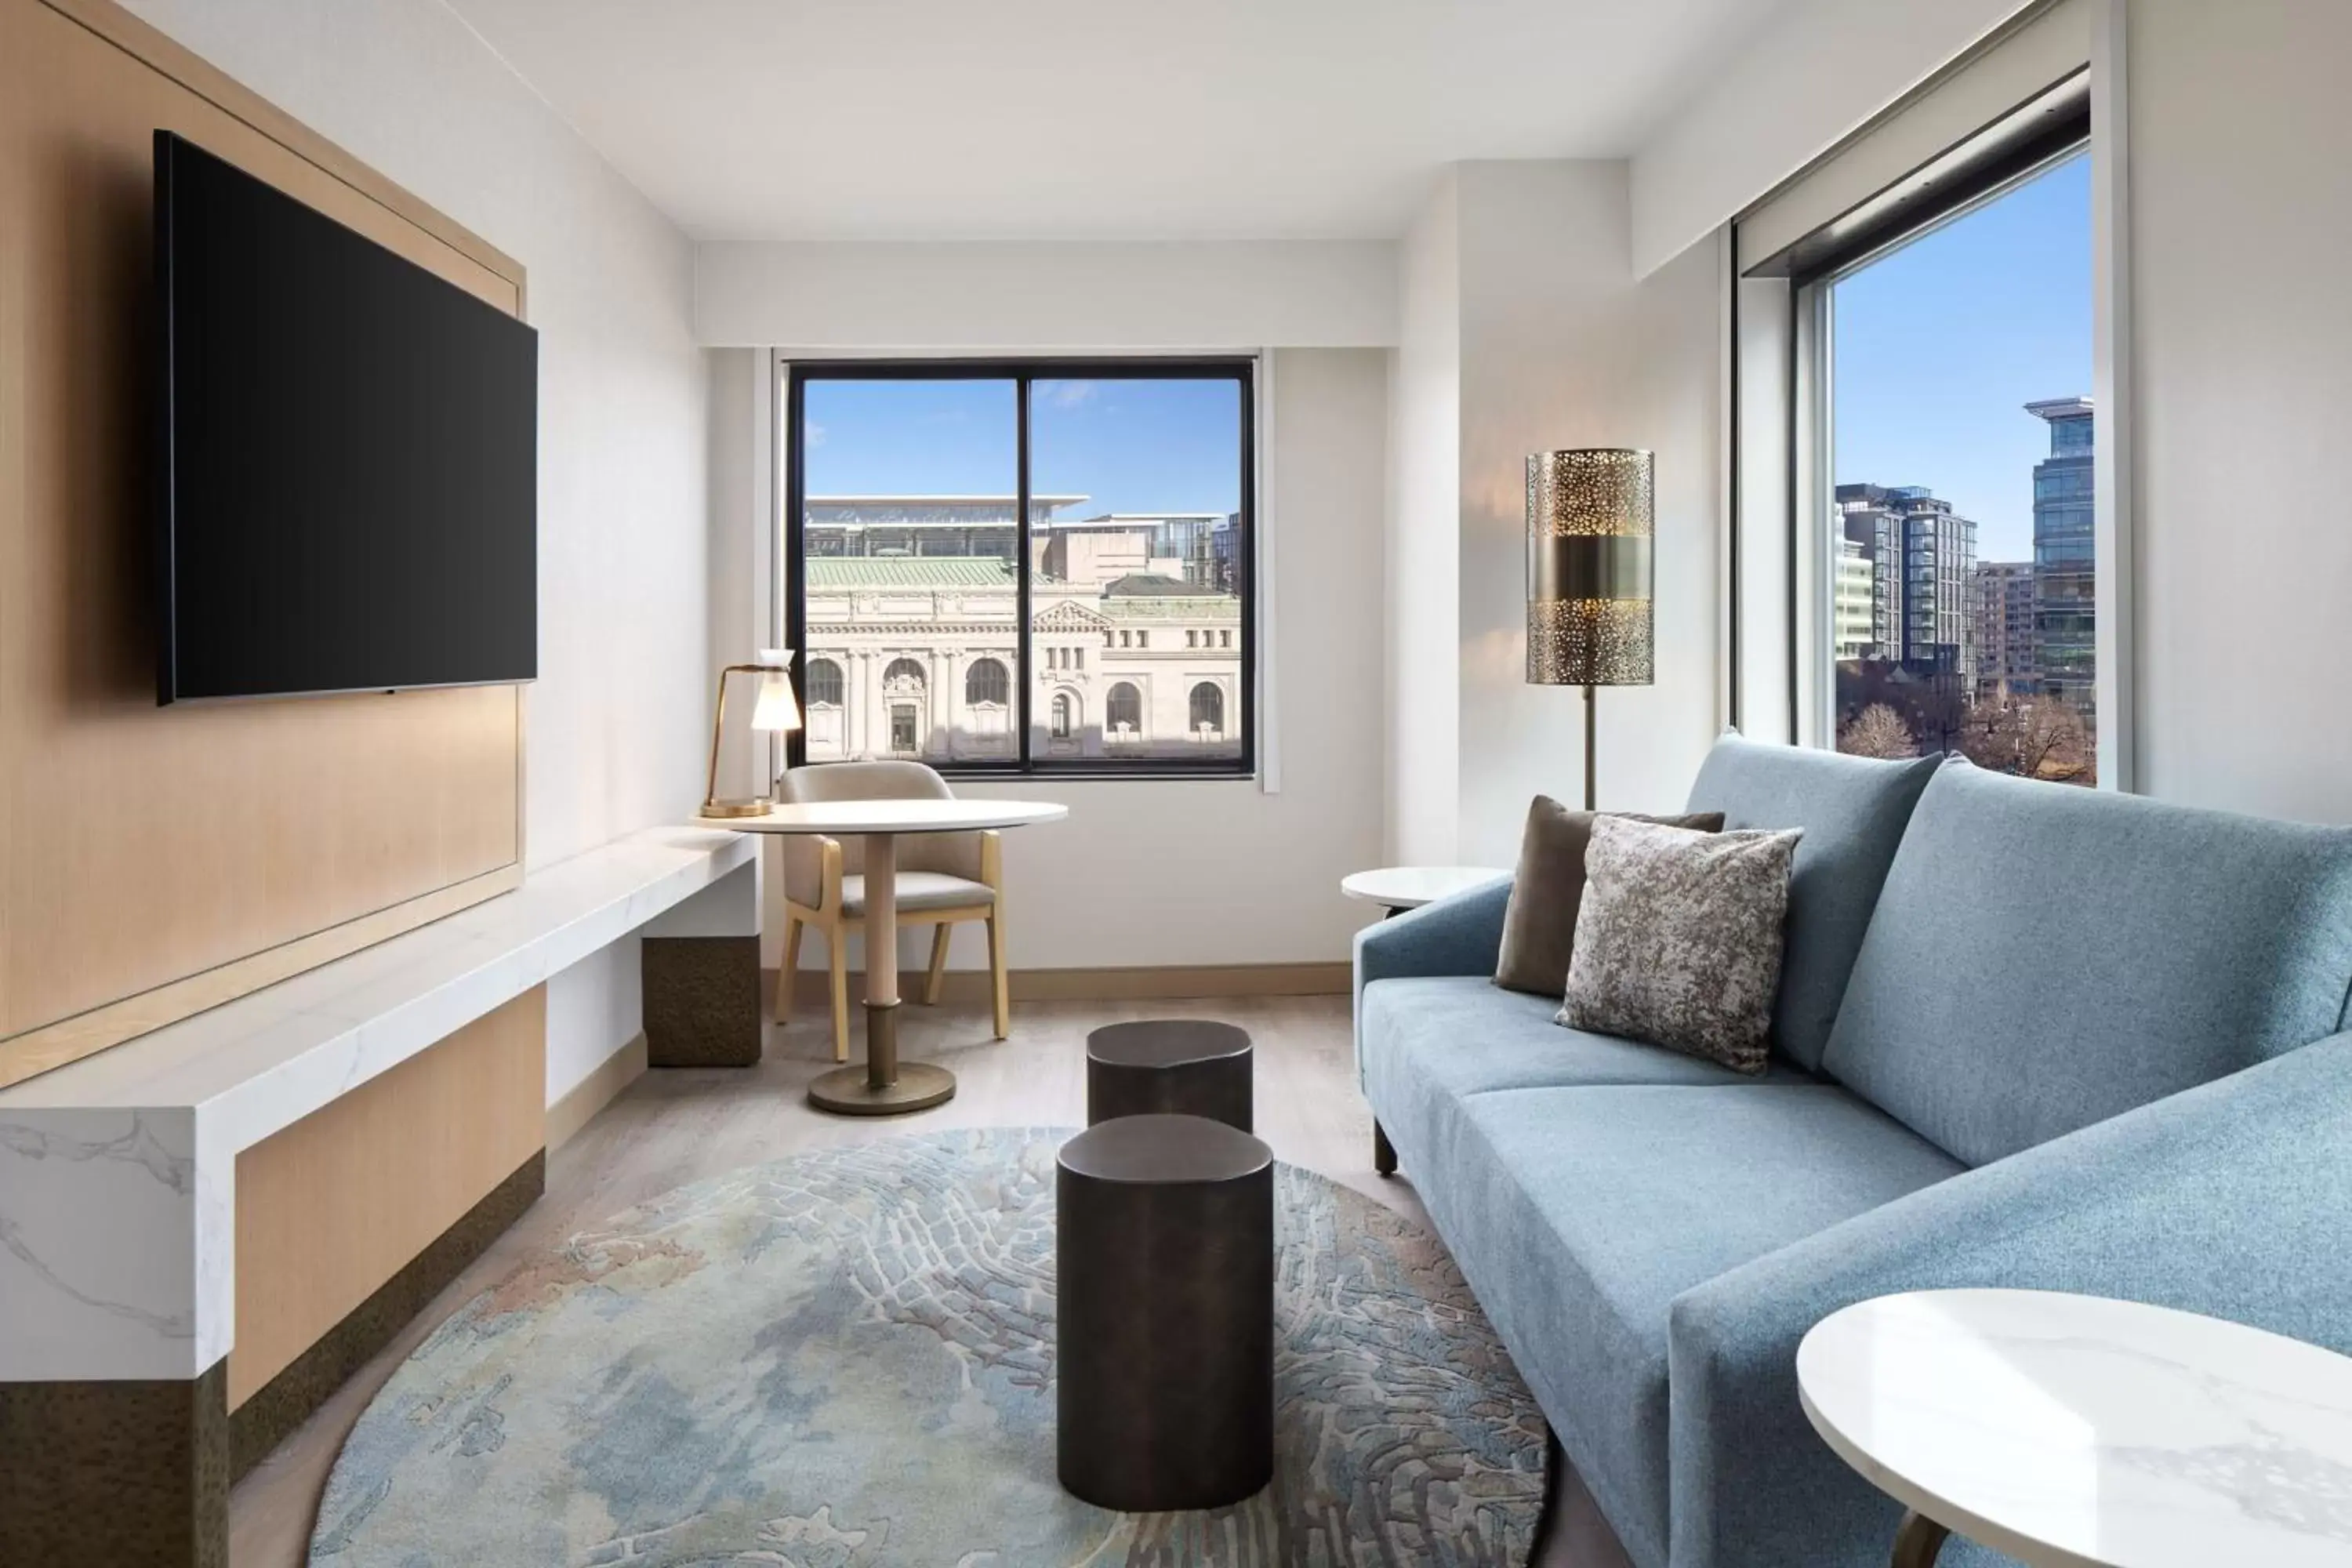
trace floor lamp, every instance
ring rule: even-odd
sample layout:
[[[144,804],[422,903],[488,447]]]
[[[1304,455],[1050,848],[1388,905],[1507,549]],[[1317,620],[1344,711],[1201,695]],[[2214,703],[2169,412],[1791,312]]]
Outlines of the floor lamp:
[[[1601,448],[1550,451],[1527,458],[1528,590],[1528,682],[1584,688],[1584,807],[1597,810],[1595,692],[1600,686],[1641,686],[1654,682],[1654,455],[1645,449]]]

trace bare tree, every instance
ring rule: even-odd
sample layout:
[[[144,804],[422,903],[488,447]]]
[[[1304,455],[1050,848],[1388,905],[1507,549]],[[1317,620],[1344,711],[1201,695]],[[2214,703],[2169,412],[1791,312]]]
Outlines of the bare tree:
[[[2061,700],[2012,698],[2000,701],[1985,700],[1974,710],[1960,738],[1959,749],[1977,765],[2025,777],[2086,784],[2096,781],[2087,728],[2078,710]]]
[[[1839,734],[1838,750],[1847,754],[1885,760],[1910,758],[1917,754],[1917,743],[1902,716],[1891,706],[1881,701],[1865,707]]]

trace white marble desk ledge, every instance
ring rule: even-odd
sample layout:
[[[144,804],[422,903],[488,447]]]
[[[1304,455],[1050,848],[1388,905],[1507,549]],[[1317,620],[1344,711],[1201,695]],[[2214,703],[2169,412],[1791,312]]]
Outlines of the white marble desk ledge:
[[[530,873],[516,890],[0,1092],[0,1383],[193,1378],[225,1355],[233,1342],[235,1156],[594,952],[706,893],[742,908],[745,931],[756,931],[754,841],[723,830],[652,828]]]

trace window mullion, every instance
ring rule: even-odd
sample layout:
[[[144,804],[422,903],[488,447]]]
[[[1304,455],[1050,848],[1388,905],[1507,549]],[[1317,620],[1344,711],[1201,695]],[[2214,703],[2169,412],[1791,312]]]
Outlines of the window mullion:
[[[1033,768],[1031,713],[1034,689],[1032,668],[1032,584],[1030,416],[1031,374],[1024,369],[1015,375],[1016,406],[1016,614],[1014,680],[1018,695],[1012,710],[1017,730],[1017,753],[1020,769],[1025,773]]]

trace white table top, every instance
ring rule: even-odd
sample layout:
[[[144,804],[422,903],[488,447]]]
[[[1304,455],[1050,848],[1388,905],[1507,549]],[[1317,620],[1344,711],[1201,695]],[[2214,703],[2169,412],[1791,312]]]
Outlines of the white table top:
[[[2052,1292],[1983,1289],[1909,1293],[1864,1301],[1827,1317],[1804,1338],[1797,1359],[1805,1413],[1831,1447],[1888,1496],[1971,1539],[2034,1564],[2080,1568],[2211,1568],[2220,1563],[2283,1568],[2352,1564],[2352,1358],[2238,1324],[2144,1305]]]
[[[1348,897],[1397,910],[1412,909],[1511,874],[1503,868],[1451,865],[1447,867],[1396,867],[1356,872],[1341,879],[1341,891]]]
[[[774,805],[762,816],[699,820],[696,826],[740,832],[784,835],[850,835],[919,833],[1012,828],[1066,818],[1067,806],[1038,801],[959,799],[900,799],[827,802]]]

